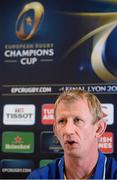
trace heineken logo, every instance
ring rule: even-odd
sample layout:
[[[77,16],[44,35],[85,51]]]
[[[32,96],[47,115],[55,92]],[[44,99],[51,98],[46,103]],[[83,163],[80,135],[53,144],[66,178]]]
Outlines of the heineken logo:
[[[3,132],[2,139],[2,150],[3,152],[24,153],[30,153],[34,152],[34,134],[30,132],[13,132],[9,131],[11,132]]]

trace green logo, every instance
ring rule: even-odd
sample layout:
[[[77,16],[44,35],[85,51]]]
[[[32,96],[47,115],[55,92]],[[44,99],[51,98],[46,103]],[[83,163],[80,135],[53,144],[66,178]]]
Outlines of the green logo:
[[[33,153],[34,151],[34,134],[31,132],[16,132],[10,131],[8,132],[3,132],[2,137],[2,151],[4,152],[19,153]]]
[[[39,166],[39,167],[43,167],[47,165],[47,164],[52,162],[54,160],[50,159],[44,159],[46,160],[41,160]]]

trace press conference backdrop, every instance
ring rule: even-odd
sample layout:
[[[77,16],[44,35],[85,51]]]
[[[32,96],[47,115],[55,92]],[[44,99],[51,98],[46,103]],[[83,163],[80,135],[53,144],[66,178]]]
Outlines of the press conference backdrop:
[[[63,151],[60,145],[54,138],[52,125],[54,121],[53,112],[53,105],[60,92],[65,90],[74,89],[83,89],[96,94],[101,101],[105,119],[108,125],[107,129],[103,136],[99,139],[99,149],[108,156],[111,156],[117,159],[117,135],[116,131],[117,127],[117,43],[117,0],[58,0],[36,0],[38,1],[20,0],[5,0],[1,2],[0,20],[1,18],[0,45],[0,79],[1,83],[0,110],[0,160],[1,178],[25,178],[34,169],[45,165],[54,159],[63,155]]]

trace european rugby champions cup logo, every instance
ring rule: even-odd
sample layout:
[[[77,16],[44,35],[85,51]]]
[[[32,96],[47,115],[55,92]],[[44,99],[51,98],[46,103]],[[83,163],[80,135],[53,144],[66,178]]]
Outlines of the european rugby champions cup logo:
[[[38,2],[33,2],[26,4],[18,16],[16,23],[16,34],[19,39],[24,40],[28,40],[32,38],[36,33],[38,31],[39,25],[44,14],[44,8],[42,4]]]

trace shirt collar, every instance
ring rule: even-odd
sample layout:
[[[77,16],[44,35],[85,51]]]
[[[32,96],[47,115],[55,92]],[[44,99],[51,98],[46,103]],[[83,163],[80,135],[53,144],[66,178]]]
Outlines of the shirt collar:
[[[99,151],[98,159],[93,175],[88,179],[103,179],[104,175],[105,158],[104,154]],[[60,158],[60,159],[58,164],[59,170],[60,179],[64,179],[64,157]]]
[[[103,179],[105,171],[104,172],[105,166],[105,158],[104,154],[103,154],[100,152],[99,151],[98,159],[93,175],[89,178],[92,179]]]
[[[59,169],[59,177],[60,179],[64,179],[64,157],[60,158],[58,165]]]

